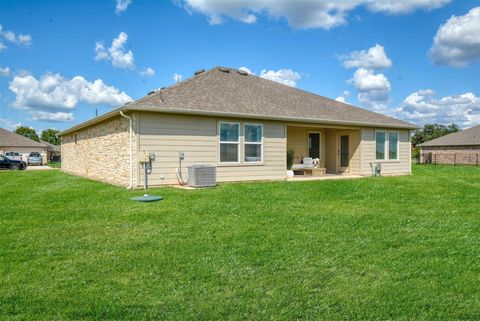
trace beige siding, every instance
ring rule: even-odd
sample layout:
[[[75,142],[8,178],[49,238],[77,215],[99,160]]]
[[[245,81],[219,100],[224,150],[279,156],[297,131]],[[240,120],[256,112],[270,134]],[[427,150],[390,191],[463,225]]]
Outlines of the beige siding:
[[[383,160],[377,161],[376,159],[375,128],[365,128],[362,130],[361,167],[361,171],[362,175],[372,175],[372,166],[375,166],[379,161],[382,165],[382,175],[392,175],[409,174],[411,173],[410,144],[410,135],[408,130],[390,130],[399,132],[399,160]],[[383,129],[379,128],[378,130],[390,131],[387,129]]]
[[[62,137],[61,156],[62,154],[62,171],[89,178],[117,185],[125,186],[129,185],[129,123],[127,119],[120,117],[115,118],[96,124],[71,134],[66,135]]]
[[[185,159],[182,165],[184,174],[186,177],[186,167],[196,164],[209,164],[217,166],[218,181],[269,180],[284,179],[286,175],[285,126],[283,122],[226,119],[211,117],[153,113],[140,113],[139,144],[139,151],[155,152],[156,160],[153,164],[152,174],[148,176],[150,185],[178,184],[175,171],[179,166],[178,152],[184,152]],[[219,150],[218,121],[234,121],[242,124],[240,146],[243,146],[243,123],[264,124],[264,159],[262,164],[247,164],[243,163],[232,165],[224,165],[219,163]],[[139,168],[137,185],[141,186],[143,182],[143,169]],[[243,159],[243,148],[240,148],[240,159]]]

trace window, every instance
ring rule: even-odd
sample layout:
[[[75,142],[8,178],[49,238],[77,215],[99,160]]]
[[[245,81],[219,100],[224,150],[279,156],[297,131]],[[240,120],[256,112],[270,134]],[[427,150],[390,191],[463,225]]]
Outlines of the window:
[[[392,160],[398,160],[398,155],[399,139],[398,135],[399,136],[398,132],[389,132],[388,135],[389,154],[388,158]]]
[[[320,133],[310,132],[308,134],[308,156],[314,159],[316,158],[320,159]]]
[[[262,162],[263,138],[263,125],[255,124],[244,124],[244,162]]]
[[[385,160],[386,158],[386,152],[385,154],[386,146],[386,132],[382,131],[377,131],[375,135],[376,137],[376,159],[379,160]]]
[[[399,134],[400,133],[396,132],[376,131],[375,137],[376,141],[376,159],[379,160],[399,160]]]
[[[233,163],[239,162],[239,149],[240,125],[237,123],[231,123],[221,122],[219,123],[220,149],[220,162]]]

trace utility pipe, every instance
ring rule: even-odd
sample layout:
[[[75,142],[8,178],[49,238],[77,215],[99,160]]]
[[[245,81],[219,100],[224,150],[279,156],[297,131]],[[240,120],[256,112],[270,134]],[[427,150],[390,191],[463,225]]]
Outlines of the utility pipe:
[[[133,145],[132,140],[133,142],[133,137],[132,132],[133,132],[132,128],[133,126],[133,122],[132,117],[126,115],[121,111],[120,110],[120,115],[123,117],[128,119],[129,121],[129,146],[130,166],[130,185],[126,188],[128,189],[132,189],[133,187]]]

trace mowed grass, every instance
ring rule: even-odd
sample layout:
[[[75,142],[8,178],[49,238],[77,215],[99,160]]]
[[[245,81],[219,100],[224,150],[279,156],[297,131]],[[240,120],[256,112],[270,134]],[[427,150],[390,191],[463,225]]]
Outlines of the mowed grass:
[[[164,201],[153,203],[130,202],[130,197],[144,194],[141,190],[131,191],[54,171],[0,172],[0,318],[4,320],[148,320],[476,320],[480,320],[480,167],[416,166],[413,176],[383,177],[336,181],[274,182],[222,184],[216,188],[191,191],[170,188],[152,189],[150,193],[165,196]]]

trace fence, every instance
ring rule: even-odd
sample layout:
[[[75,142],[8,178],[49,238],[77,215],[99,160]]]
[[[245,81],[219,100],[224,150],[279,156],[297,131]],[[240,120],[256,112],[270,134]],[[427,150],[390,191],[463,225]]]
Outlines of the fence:
[[[480,153],[457,152],[459,153],[439,153],[425,152],[427,153],[422,153],[417,157],[416,162],[418,164],[439,164],[462,165],[472,165],[479,166],[480,160]]]

